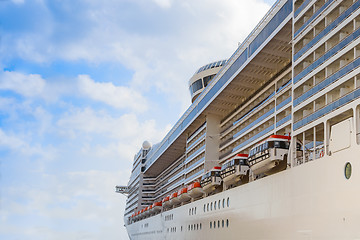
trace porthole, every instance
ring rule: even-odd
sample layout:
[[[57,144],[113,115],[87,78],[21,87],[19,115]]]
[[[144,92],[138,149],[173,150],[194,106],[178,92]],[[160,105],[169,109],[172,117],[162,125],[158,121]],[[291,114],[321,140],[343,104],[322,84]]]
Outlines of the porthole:
[[[226,223],[226,227],[230,226],[229,225],[229,220],[227,218]]]
[[[220,209],[221,204],[221,200],[219,200],[218,203],[218,209]]]
[[[229,207],[229,196],[227,199],[227,207]]]
[[[194,213],[196,216],[196,208],[195,206]]]
[[[216,210],[216,200],[214,203],[214,210]]]
[[[203,211],[205,212],[206,207],[205,203],[204,206]]]
[[[181,230],[182,232],[183,228],[181,225]]]
[[[214,228],[216,228],[216,221],[213,222]]]
[[[212,227],[212,222],[210,222],[210,230]]]
[[[350,162],[348,162],[345,164],[344,175],[345,173],[345,178],[348,179],[351,177],[352,171],[352,166]]]
[[[202,223],[200,223],[200,231],[202,228]]]
[[[192,216],[194,213],[194,208],[192,208],[191,213],[192,211]]]
[[[224,228],[224,220],[222,220],[222,228]]]
[[[213,203],[211,201],[211,205],[210,209],[212,212],[213,207]]]
[[[207,211],[209,211],[209,203],[207,203]]]
[[[224,209],[225,207],[225,199],[223,199],[223,205],[222,203]]]
[[[198,231],[199,227],[199,224],[195,225],[198,227],[196,227]]]
[[[190,225],[188,225],[188,229],[190,232]]]
[[[218,228],[220,228],[220,220],[218,220]]]
[[[189,215],[191,215],[191,209],[189,209]]]
[[[191,230],[193,230],[193,225],[191,225]]]

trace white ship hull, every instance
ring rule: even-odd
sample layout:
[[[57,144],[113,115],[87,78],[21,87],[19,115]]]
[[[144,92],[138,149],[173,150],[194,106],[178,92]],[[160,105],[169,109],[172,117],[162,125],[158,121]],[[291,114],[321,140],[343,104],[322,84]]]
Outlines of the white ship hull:
[[[284,171],[208,197],[162,213],[126,226],[131,239],[264,239],[344,239],[360,239],[360,175],[357,171],[360,167],[360,146],[352,142],[352,147],[334,154]],[[344,167],[347,162],[351,162],[353,171],[351,178],[347,180],[344,176]],[[219,201],[221,207],[207,211],[207,205]],[[165,221],[165,216],[172,215],[171,220]],[[214,225],[215,220],[216,227],[210,228],[210,222]],[[229,226],[226,228],[226,220],[229,220]],[[191,212],[196,207],[196,214]],[[229,197],[229,207],[226,206]],[[223,209],[223,200],[226,205]],[[221,225],[224,219],[224,227]]]

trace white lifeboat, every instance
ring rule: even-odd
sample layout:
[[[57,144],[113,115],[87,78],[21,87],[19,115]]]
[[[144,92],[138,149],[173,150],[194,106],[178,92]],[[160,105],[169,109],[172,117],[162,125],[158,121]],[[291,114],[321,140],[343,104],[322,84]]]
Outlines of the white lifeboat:
[[[250,151],[248,159],[248,163],[251,169],[254,174],[266,174],[268,175],[285,169],[287,165],[287,162],[291,137],[283,135],[271,135],[271,136],[253,147]]]
[[[190,194],[189,196],[187,187],[180,189],[177,194],[178,196],[179,201],[181,202],[185,202],[191,199]]]
[[[221,169],[220,167],[215,167],[203,175],[201,179],[201,185],[204,191],[204,192],[208,194],[212,192],[218,187],[221,185],[222,181],[220,173]]]
[[[179,193],[175,192],[171,194],[170,197],[170,204],[172,205],[176,205],[180,203],[180,200],[178,198],[178,194]]]
[[[165,207],[170,207],[171,206],[170,201],[170,196],[165,197],[162,201],[162,206]]]
[[[202,196],[204,193],[204,192],[201,186],[200,182],[195,182],[191,184],[190,184],[187,189],[187,191],[190,197],[195,198]]]
[[[247,163],[248,154],[237,154],[235,157],[229,160],[222,165],[221,170],[221,176],[225,186],[229,186],[233,184],[244,183],[248,181],[248,175],[249,167]]]

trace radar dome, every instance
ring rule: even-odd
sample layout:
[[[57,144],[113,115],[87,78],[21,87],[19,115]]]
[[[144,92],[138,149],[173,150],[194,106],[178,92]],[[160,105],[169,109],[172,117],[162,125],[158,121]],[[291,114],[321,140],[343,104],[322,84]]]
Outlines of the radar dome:
[[[151,143],[148,141],[144,141],[142,145],[142,148],[146,150],[151,148]]]

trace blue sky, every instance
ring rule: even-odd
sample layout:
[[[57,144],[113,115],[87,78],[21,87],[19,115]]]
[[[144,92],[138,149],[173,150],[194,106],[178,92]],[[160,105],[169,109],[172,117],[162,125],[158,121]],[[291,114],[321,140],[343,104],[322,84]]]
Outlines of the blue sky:
[[[104,1],[86,0],[0,0],[0,239],[128,239],[123,224],[124,197],[114,193],[115,184],[127,184],[133,157],[145,139],[155,143],[161,140],[190,104],[187,81],[198,68],[212,61],[228,58],[264,15],[274,1],[250,0],[229,0],[225,1],[205,0],[108,0]]]

